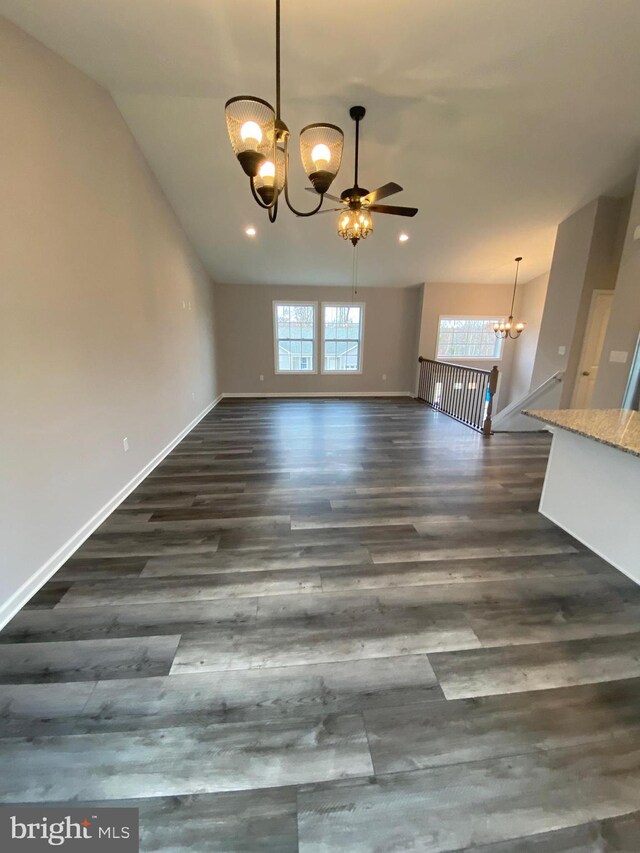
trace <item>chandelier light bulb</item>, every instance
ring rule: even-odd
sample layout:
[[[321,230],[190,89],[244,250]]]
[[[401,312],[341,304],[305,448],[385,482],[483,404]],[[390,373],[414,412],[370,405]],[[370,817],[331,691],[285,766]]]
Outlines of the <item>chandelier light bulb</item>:
[[[267,161],[259,168],[259,175],[263,180],[265,187],[272,187],[274,186],[276,170],[274,163],[271,161]]]
[[[311,157],[316,167],[317,171],[327,171],[331,158],[331,153],[329,147],[321,142],[313,148],[311,153]]]
[[[246,121],[242,126],[240,132],[241,139],[247,146],[249,148],[256,151],[262,140],[262,131],[259,125],[253,121]]]

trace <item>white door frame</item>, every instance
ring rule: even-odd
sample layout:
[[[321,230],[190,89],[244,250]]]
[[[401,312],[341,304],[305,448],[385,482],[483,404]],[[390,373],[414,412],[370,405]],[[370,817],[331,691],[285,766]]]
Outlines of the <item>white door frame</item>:
[[[595,289],[592,294],[581,350],[571,401],[571,408],[589,409],[595,385],[596,377],[603,349],[606,332],[609,320],[614,290]]]

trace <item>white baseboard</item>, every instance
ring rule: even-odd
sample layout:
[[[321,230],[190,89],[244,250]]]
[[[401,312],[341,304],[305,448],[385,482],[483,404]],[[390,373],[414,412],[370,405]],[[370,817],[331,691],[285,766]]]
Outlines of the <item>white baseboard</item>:
[[[324,397],[326,398],[335,397],[414,397],[413,393],[409,391],[376,391],[356,392],[348,391],[346,392],[240,392],[224,393],[220,396],[224,399],[229,398],[302,398]]]
[[[0,629],[10,621],[13,617],[106,519],[119,505],[171,451],[222,399],[223,395],[220,395],[199,414],[146,465],[74,534],[4,603],[0,607]]]

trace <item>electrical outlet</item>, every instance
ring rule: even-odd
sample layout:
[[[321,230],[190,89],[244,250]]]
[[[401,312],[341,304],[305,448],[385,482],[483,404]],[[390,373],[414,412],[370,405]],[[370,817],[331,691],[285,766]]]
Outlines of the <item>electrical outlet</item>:
[[[264,375],[262,374],[261,373],[259,378],[262,383],[264,380]]]
[[[182,307],[184,311],[186,308],[186,301],[184,300],[182,300]]]
[[[123,441],[123,447],[125,452],[128,452],[130,447],[128,438],[124,436]]]
[[[628,352],[624,351],[611,351],[609,357],[609,362],[620,363],[626,363],[628,356]]]
[[[192,306],[191,301],[188,301],[188,310],[190,311],[192,310]]]
[[[562,356],[566,354],[566,346],[560,346],[558,349],[558,354]]]
[[[382,374],[382,381],[386,381],[387,377],[387,375],[386,374]]]
[[[195,392],[192,392],[191,397],[192,395],[192,400],[195,400],[196,398]]]

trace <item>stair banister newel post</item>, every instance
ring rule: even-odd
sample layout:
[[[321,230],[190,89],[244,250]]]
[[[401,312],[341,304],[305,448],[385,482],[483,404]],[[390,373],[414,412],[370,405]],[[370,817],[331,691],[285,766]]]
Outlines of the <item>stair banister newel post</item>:
[[[484,436],[490,436],[492,429],[492,421],[493,399],[497,389],[498,377],[498,367],[494,365],[491,371],[488,388],[488,403],[482,431]]]

